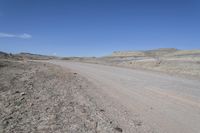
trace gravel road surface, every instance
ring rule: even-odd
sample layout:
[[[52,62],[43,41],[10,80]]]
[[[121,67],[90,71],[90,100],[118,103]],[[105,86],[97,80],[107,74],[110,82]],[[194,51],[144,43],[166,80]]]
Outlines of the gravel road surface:
[[[176,77],[165,74],[139,70],[134,70],[123,68],[94,64],[73,62],[61,61],[50,61],[51,63],[70,69],[87,78],[89,82],[93,83],[98,89],[91,90],[91,94],[95,97],[96,101],[104,107],[106,112],[109,117],[112,117],[118,121],[122,128],[124,132],[148,132],[171,133],[200,133],[200,81],[197,79],[189,79],[178,77]]]

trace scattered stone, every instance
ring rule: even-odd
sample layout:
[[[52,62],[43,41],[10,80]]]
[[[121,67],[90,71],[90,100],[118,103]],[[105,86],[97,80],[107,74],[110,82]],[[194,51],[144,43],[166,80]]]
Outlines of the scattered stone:
[[[132,123],[134,123],[135,127],[140,126],[142,125],[142,121],[136,120]]]
[[[21,92],[20,95],[23,96],[27,94],[25,92]]]
[[[8,120],[4,120],[6,121],[3,121],[2,126],[3,124],[3,128],[5,128],[9,125],[9,121]]]
[[[121,128],[117,126],[117,127],[114,128],[115,130],[119,132],[123,132],[122,128]]]
[[[105,112],[105,110],[104,109],[100,109],[100,112]]]
[[[22,101],[26,98],[22,97],[21,96],[20,101]]]
[[[19,91],[15,91],[16,94],[21,92],[19,92]]]
[[[31,108],[34,104],[32,103],[30,103]]]

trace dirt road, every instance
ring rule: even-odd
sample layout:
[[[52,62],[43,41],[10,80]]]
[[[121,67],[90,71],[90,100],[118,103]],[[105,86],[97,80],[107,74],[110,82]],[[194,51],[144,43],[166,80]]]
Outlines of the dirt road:
[[[51,63],[59,65],[70,69],[77,72],[86,78],[96,86],[99,88],[95,90],[91,90],[94,95],[98,101],[97,102],[101,103],[105,108],[108,114],[108,116],[115,117],[119,122],[125,132],[133,132],[133,128],[135,132],[148,132],[171,133],[200,133],[200,84],[199,80],[192,79],[192,80],[176,77],[169,76],[169,75],[145,71],[135,70],[101,65],[93,64],[82,63],[61,61],[51,61]]]

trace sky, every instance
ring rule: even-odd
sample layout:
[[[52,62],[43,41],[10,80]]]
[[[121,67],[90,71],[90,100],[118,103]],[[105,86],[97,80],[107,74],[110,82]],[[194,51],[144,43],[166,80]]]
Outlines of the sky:
[[[159,48],[197,49],[200,49],[200,0],[0,0],[0,51],[15,53],[23,52],[27,52],[39,54],[63,56],[102,56],[111,54],[114,51],[139,50],[145,50]]]

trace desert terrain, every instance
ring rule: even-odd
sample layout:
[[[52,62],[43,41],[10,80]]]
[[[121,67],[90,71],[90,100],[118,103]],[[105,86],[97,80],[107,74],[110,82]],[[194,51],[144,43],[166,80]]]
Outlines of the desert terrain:
[[[9,133],[13,132],[18,133],[37,132],[56,133],[65,132],[76,133],[89,132],[93,133],[98,132],[121,132],[120,125],[115,121],[106,117],[104,113],[105,109],[102,107],[97,105],[88,91],[94,88],[88,81],[78,74],[73,72],[68,69],[62,69],[61,67],[57,66],[47,63],[13,61],[0,61],[0,71],[1,75],[0,80],[0,130],[1,133]]]
[[[115,132],[134,133],[199,133],[200,129],[200,77],[200,50],[180,50],[169,48],[171,49],[160,49],[144,51],[122,51],[114,52],[110,55],[103,57],[91,57],[87,58],[83,57],[67,57],[61,58],[23,53],[15,55],[3,53],[0,53],[0,112],[0,132],[5,133],[14,132],[18,133],[25,132],[48,132],[91,133],[111,133]]]
[[[160,72],[175,75],[184,76],[185,74],[185,77],[191,76],[200,77],[200,50],[180,50],[173,48],[163,48],[159,49],[150,50],[142,51],[117,51],[112,53],[112,54],[102,57],[94,58],[96,57],[86,58],[79,57],[73,58],[63,58],[63,60],[69,60],[81,62],[85,62],[99,64],[100,64],[123,67],[134,69],[139,69],[150,70],[156,72]]]

